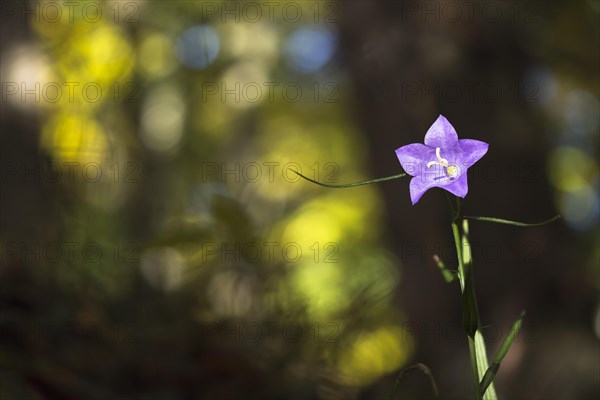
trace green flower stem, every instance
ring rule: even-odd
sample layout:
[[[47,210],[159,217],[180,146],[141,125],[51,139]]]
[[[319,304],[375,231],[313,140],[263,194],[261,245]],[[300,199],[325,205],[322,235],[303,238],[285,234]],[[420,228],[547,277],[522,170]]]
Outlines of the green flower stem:
[[[480,378],[485,374],[488,368],[487,352],[480,328],[481,326],[473,278],[473,265],[469,239],[469,230],[468,221],[460,215],[461,206],[460,199],[456,196],[456,206],[454,206],[450,195],[447,195],[451,213],[451,225],[457,254],[458,266],[458,278],[461,290],[461,303],[463,318],[463,326],[468,338],[469,349],[475,395],[477,400],[486,399],[496,399],[495,389],[492,382],[484,393],[481,389]],[[462,233],[458,222],[462,220]]]
[[[461,288],[461,292],[464,292],[465,287],[464,276],[464,268],[462,254],[462,250],[460,234],[459,229],[457,223],[453,220],[451,223],[452,230],[454,238],[458,261],[458,266],[459,280]]]
[[[457,254],[458,264],[458,274],[461,290],[463,309],[463,318],[466,327],[472,323],[468,315],[469,313],[466,309],[465,305],[470,299],[475,306],[475,312],[476,310],[476,301],[473,290],[466,290],[470,285],[472,288],[472,280],[466,278],[471,275],[470,270],[465,270],[465,266],[463,260],[463,256],[461,238],[458,226],[456,220],[459,216],[454,214],[451,224]],[[477,356],[474,335],[468,334],[472,327],[466,329],[468,335],[468,339],[471,365],[473,376],[473,381],[476,398],[481,400],[479,380],[479,375],[477,367]],[[470,293],[472,294],[471,299],[464,298]],[[456,212],[451,208],[453,214]]]

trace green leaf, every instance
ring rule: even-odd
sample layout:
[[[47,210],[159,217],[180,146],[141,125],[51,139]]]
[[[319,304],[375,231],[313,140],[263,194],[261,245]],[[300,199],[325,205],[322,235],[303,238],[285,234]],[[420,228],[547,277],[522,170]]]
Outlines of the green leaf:
[[[524,310],[514,324],[509,334],[505,339],[499,349],[491,366],[486,371],[480,383],[480,389],[481,393],[486,393],[488,386],[493,389],[492,383],[495,376],[500,367],[501,362],[506,355],[510,347],[514,341],[521,327],[523,318],[525,314]]]
[[[407,175],[406,173],[403,173],[386,177],[370,180],[352,183],[346,184],[332,184],[322,183],[307,177],[296,171],[292,169],[290,170],[295,173],[304,179],[315,184],[325,187],[332,188],[346,188],[359,186],[391,180],[401,178]]]
[[[474,301],[474,293],[473,286],[470,282],[472,276],[468,275],[465,280],[465,289],[462,293],[461,298],[461,302],[463,318],[463,327],[466,333],[469,337],[474,338],[478,328],[478,322],[479,324],[477,305]]]
[[[536,223],[525,223],[521,222],[502,219],[491,217],[467,216],[462,217],[465,219],[475,220],[487,222],[491,222],[516,226],[523,227],[533,227],[545,225],[555,221],[561,217],[560,215],[556,215],[550,219],[542,222]]]
[[[444,279],[447,283],[450,283],[458,279],[458,274],[456,271],[448,270],[445,266],[444,262],[440,259],[438,255],[434,255],[433,257],[434,261],[440,270]]]
[[[390,400],[393,400],[399,388],[402,379],[407,376],[411,374],[416,370],[419,370],[429,377],[431,386],[434,393],[435,397],[439,396],[437,385],[430,369],[426,365],[421,363],[418,363],[409,367],[402,369],[396,378],[395,383],[390,393]]]
[[[487,356],[487,352],[483,336],[480,330],[478,329],[475,334],[475,338],[476,358],[477,365],[478,375],[480,379],[486,374],[489,369],[488,364]],[[497,400],[497,395],[494,386],[490,380],[489,384],[489,388],[486,386],[487,391],[482,389],[480,384],[479,391],[481,397],[485,400]]]

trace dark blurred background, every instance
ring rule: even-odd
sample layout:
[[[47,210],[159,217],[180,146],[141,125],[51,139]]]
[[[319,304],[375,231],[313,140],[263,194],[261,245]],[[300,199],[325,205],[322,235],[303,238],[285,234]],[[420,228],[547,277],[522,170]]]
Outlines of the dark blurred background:
[[[467,343],[462,333],[458,284],[445,284],[432,258],[437,253],[451,269],[457,267],[443,190],[430,190],[415,207],[410,204],[407,179],[342,190],[326,189],[298,179],[290,168],[327,183],[343,183],[401,173],[394,149],[419,141],[440,113],[447,117],[462,137],[490,142],[489,153],[469,171],[469,193],[463,203],[465,214],[537,222],[561,213],[559,222],[530,229],[472,221],[471,230],[477,292],[489,355],[493,355],[522,309],[528,310],[522,329],[496,377],[496,390],[502,399],[589,399],[600,394],[599,216],[600,2],[596,1],[344,1],[74,1],[1,1],[1,56],[0,399],[386,399],[400,370],[421,361],[431,369],[443,398],[464,398],[472,395]],[[401,382],[397,398],[433,398],[427,376],[415,372]]]

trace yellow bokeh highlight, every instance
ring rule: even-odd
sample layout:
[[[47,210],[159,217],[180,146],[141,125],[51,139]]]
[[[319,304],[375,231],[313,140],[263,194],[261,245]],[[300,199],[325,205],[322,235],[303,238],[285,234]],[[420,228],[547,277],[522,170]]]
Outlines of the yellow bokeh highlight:
[[[122,33],[120,29],[115,26],[103,24],[98,24],[94,28],[75,40],[71,41],[70,45],[65,48],[58,59],[58,68],[65,81],[77,82],[81,84],[93,82],[105,87],[117,80],[122,81],[128,78],[134,64],[133,49]]]
[[[108,153],[108,142],[104,130],[96,120],[86,115],[61,113],[54,116],[45,123],[42,132],[41,147],[48,151],[56,162],[60,162],[99,163],[106,160]]]
[[[266,65],[260,60],[253,59],[237,62],[226,70],[217,84],[217,95],[229,108],[238,109],[245,109],[255,107],[268,99],[267,88],[264,84],[270,80]]]
[[[355,131],[351,127],[327,122],[332,117],[331,112],[321,117],[304,115],[300,113],[278,113],[272,116],[265,115],[266,122],[259,128],[262,134],[256,144],[257,150],[260,154],[260,163],[274,163],[274,183],[267,179],[263,179],[258,182],[260,195],[270,200],[280,201],[295,196],[299,193],[322,189],[298,177],[290,170],[296,170],[311,178],[322,182],[337,183],[344,181],[359,180],[364,177],[356,176],[356,172],[362,165],[363,161],[356,151],[361,145],[360,140],[355,140]]]
[[[371,219],[376,217],[376,208],[379,203],[378,199],[372,188],[365,187],[350,196],[329,190],[326,194],[317,197],[307,202],[292,216],[288,219],[282,236],[284,241],[297,242],[304,247],[315,242],[323,243],[330,242],[339,242],[345,240],[360,240],[377,234],[376,229],[377,225],[375,222],[369,223]]]
[[[585,187],[589,186],[593,179],[598,173],[598,165],[594,159],[585,152],[575,147],[562,146],[555,149],[550,154],[547,166],[551,181],[555,187],[561,190],[568,191],[578,191]]]
[[[32,18],[33,27],[47,44],[45,52],[56,59],[51,66],[53,73],[52,82],[44,82],[41,91],[45,105],[49,107],[73,110],[85,110],[95,109],[107,102],[119,103],[130,100],[131,90],[129,79],[135,63],[133,48],[122,29],[114,24],[112,16],[99,2],[71,2],[70,6],[64,3],[41,1],[31,6],[40,8],[39,14]],[[101,7],[99,19],[94,15],[81,14],[83,9],[89,11],[96,6]],[[55,10],[59,10],[60,18],[54,18]],[[47,15],[49,9],[53,12],[52,16]],[[86,4],[95,4],[91,9]]]
[[[224,24],[220,26],[221,36],[223,39],[223,50],[225,54],[233,58],[252,58],[260,60],[270,66],[275,62],[279,52],[279,38],[276,31],[273,27],[263,23],[257,23],[242,22],[234,24]],[[260,41],[255,39],[260,37]]]
[[[391,279],[387,281],[393,287],[396,282],[392,274],[384,264],[373,266],[370,261],[357,264],[361,259],[351,261],[351,252],[354,244],[366,240],[371,240],[378,235],[377,223],[369,221],[376,219],[375,212],[378,202],[374,191],[370,188],[364,188],[349,198],[338,192],[332,191],[308,201],[294,214],[284,221],[272,232],[273,240],[289,247],[289,253],[275,252],[276,260],[288,264],[292,270],[293,278],[291,282],[294,290],[307,304],[307,310],[311,317],[319,319],[327,319],[345,310],[361,288],[370,285],[369,273],[376,269],[378,273],[384,273]],[[375,290],[389,292],[391,288],[379,286]],[[365,267],[364,273],[354,274],[355,269]]]
[[[131,99],[131,95],[136,89],[129,80],[134,65],[133,49],[124,32],[115,22],[105,4],[101,2],[59,2],[39,1],[32,5],[37,11],[30,20],[33,28],[46,44],[45,52],[55,60],[49,67],[53,72],[51,81],[42,82],[39,90],[45,106],[56,111],[44,124],[40,141],[41,147],[51,155],[55,162],[99,163],[105,161],[109,152],[108,136],[94,112],[107,103],[121,103]]]
[[[152,32],[146,35],[142,41],[138,49],[138,57],[140,70],[151,78],[155,78],[163,76],[172,71],[176,66],[173,50],[173,40],[166,35]]]
[[[363,333],[358,335],[350,347],[339,357],[338,367],[344,380],[348,384],[356,386],[365,386],[378,379],[381,375],[395,371],[405,364],[411,353],[411,344],[400,326],[385,326],[372,331]]]
[[[304,301],[306,305],[308,314],[315,320],[327,320],[336,314],[344,310],[349,304],[350,298],[348,289],[345,283],[345,277],[343,266],[338,263],[314,263],[308,262],[297,265],[293,273],[292,283],[295,289]]]
[[[314,115],[315,111],[311,111],[310,115],[282,113],[269,118],[262,128],[263,133],[259,145],[263,146],[266,152],[265,156],[272,160],[281,159],[282,164],[293,161],[310,165],[317,161],[321,161],[321,166],[330,161],[346,171],[363,162],[358,151],[363,144],[353,128],[339,123],[332,123],[324,122],[334,117],[341,117],[343,122],[343,116],[332,116],[328,108],[329,113],[321,118]],[[307,96],[311,93],[308,88],[303,88],[303,96]],[[282,91],[274,90],[276,95]],[[319,178],[325,178],[324,173]]]
[[[317,201],[310,202],[315,205],[309,205],[302,210],[299,214],[292,218],[285,231],[283,237],[285,242],[300,242],[304,244],[315,242],[325,243],[326,242],[339,242],[346,234],[345,229],[356,216],[348,215],[341,219],[333,213],[335,209],[327,200],[320,200],[317,197]]]

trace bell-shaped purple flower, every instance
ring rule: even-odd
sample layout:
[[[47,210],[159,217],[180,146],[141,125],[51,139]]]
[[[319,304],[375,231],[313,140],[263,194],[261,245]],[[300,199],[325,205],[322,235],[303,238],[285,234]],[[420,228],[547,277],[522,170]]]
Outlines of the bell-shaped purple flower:
[[[424,193],[431,188],[436,187],[442,188],[459,197],[464,198],[468,192],[467,175],[467,169],[485,155],[489,146],[486,142],[470,139],[459,139],[454,128],[444,116],[440,115],[427,132],[423,144],[417,143],[407,145],[397,149],[396,154],[405,172],[413,177],[410,182],[410,194],[413,205],[417,203]]]

